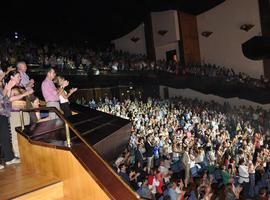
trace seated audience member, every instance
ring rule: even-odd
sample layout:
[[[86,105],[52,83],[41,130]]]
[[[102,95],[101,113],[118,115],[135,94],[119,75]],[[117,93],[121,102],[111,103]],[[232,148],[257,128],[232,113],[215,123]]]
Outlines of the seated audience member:
[[[37,112],[30,112],[30,124],[41,122],[49,120],[49,117],[43,118],[42,119],[40,111],[35,111]],[[39,108],[40,106],[40,102],[38,97],[35,97],[34,95],[30,97],[29,96],[28,103],[28,108]]]
[[[59,95],[63,93],[63,89],[68,85],[64,85],[58,89],[56,87],[53,81],[55,81],[54,80],[56,76],[55,70],[53,68],[49,68],[47,71],[47,73],[46,77],[42,83],[42,85],[41,87],[43,96],[46,102],[46,106],[49,107],[54,107],[59,110],[60,110],[59,97]],[[49,112],[49,117],[50,119],[54,119],[58,118],[55,112]],[[67,82],[64,83],[67,84]]]
[[[61,88],[63,88],[63,92],[59,95],[60,105],[61,110],[64,112],[64,116],[67,117],[71,116],[71,112],[68,98],[75,92],[77,91],[77,88],[71,88],[68,93],[64,90],[64,86],[65,87],[69,85],[69,81],[65,80],[63,77],[59,76],[58,76],[56,81],[58,86]]]

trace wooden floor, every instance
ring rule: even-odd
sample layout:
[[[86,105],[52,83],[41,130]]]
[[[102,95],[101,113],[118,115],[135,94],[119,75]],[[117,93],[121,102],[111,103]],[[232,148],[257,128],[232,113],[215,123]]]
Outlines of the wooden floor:
[[[1,170],[0,171],[0,198],[1,200],[10,199],[17,197],[23,194],[26,194],[45,187],[59,182],[59,180],[53,177],[49,176],[43,176],[26,170],[19,164],[15,165],[9,166]]]

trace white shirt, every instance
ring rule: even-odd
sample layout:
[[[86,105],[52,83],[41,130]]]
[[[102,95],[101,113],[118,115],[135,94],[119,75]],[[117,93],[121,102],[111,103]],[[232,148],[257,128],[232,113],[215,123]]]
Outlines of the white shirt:
[[[194,160],[190,160],[190,169],[196,166],[195,161]]]
[[[249,176],[248,167],[244,165],[239,165],[238,172],[239,170],[239,179],[238,181],[240,184],[244,182],[248,183],[249,181]]]
[[[168,168],[167,168],[164,166],[160,166],[159,169],[160,172],[164,174],[167,174],[169,172]]]
[[[69,101],[69,100],[65,98],[61,95],[60,94],[59,99],[61,104],[64,103],[70,102]],[[66,93],[68,92],[64,91],[65,94],[68,94]]]
[[[160,184],[158,180],[154,177],[152,185],[149,184],[148,186],[151,191],[152,194],[156,194],[156,187],[160,185],[158,184]]]
[[[200,163],[204,161],[204,155],[205,157],[204,152],[203,152],[198,155],[197,156],[196,158],[195,156],[195,161],[196,163]]]

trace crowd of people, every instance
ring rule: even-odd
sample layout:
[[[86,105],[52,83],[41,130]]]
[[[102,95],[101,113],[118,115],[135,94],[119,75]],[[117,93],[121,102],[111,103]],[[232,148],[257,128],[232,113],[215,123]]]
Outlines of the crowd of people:
[[[25,62],[21,61],[16,64],[16,67],[9,67],[5,70],[0,69],[0,128],[1,132],[0,137],[0,169],[3,169],[7,165],[20,163],[20,156],[18,142],[15,127],[21,126],[20,111],[21,109],[30,108],[40,108],[40,103],[39,98],[35,96],[33,88],[35,83],[34,79],[30,79],[27,73],[27,66]],[[71,115],[71,112],[69,108],[69,102],[68,98],[78,89],[74,88],[67,90],[69,82],[62,77],[57,77],[54,68],[49,68],[46,73],[46,77],[42,83],[42,87],[41,88],[43,96],[45,100],[44,104],[48,107],[54,107],[60,110],[67,117]],[[48,120],[56,119],[58,117],[54,112],[42,113],[38,110],[27,113],[24,114],[24,121],[26,125]]]
[[[132,131],[128,147],[113,163],[113,167],[122,178],[129,185],[142,197],[149,199],[169,199],[173,200],[190,199],[201,199],[205,200],[216,199],[232,200],[237,199],[268,199],[270,190],[270,153],[269,149],[270,135],[270,112],[259,108],[255,109],[251,107],[232,107],[228,104],[221,105],[214,102],[207,103],[198,100],[179,98],[162,100],[149,98],[147,102],[126,100],[122,102],[106,98],[104,102],[95,103],[95,101],[90,102],[92,107],[105,112],[132,120]],[[182,76],[215,77],[230,81],[236,80],[246,84],[252,84],[258,87],[264,87],[268,86],[268,80],[263,77],[259,80],[252,79],[243,73],[236,74],[233,70],[212,65],[202,65],[180,66],[178,62],[149,61],[142,55],[133,55],[108,49],[102,52],[95,52],[89,49],[85,50],[69,48],[59,48],[53,45],[41,47],[32,44],[14,43],[8,41],[1,43],[0,54],[2,60],[1,67],[10,64],[17,67],[0,68],[0,139],[2,163],[0,163],[0,170],[7,165],[19,163],[20,157],[15,127],[20,126],[19,110],[23,108],[39,108],[41,101],[36,97],[33,89],[35,82],[27,73],[27,64],[22,61],[16,62],[24,54],[28,63],[36,62],[46,67],[46,76],[40,87],[47,107],[54,107],[62,111],[66,118],[72,114],[69,108],[69,97],[78,89],[74,88],[67,90],[69,83],[64,77],[56,76],[56,68],[60,71],[66,68],[80,68],[85,70],[106,67],[113,71],[123,70],[154,71],[162,71]],[[25,116],[25,123],[37,123],[42,121],[56,119],[57,115],[51,111],[47,115],[38,111],[34,111]]]
[[[269,199],[270,183],[270,153],[269,149],[270,135],[270,111],[259,108],[245,107],[232,107],[226,103],[222,105],[215,102],[204,102],[194,99],[188,99],[179,97],[163,100],[149,98],[147,102],[126,100],[122,102],[107,99],[94,105],[98,110],[131,120],[132,124],[131,136],[128,146],[112,165],[125,182],[130,186],[142,197],[148,199],[163,199],[180,200],[185,199],[194,200],[198,199],[207,200],[213,199],[220,200],[250,199],[263,200]]]
[[[269,80],[263,76],[259,79],[255,79],[242,72],[236,73],[231,67],[222,67],[211,64],[191,64],[184,66],[176,61],[169,61],[161,60],[155,61],[147,59],[146,55],[136,54],[132,54],[125,52],[115,50],[111,47],[104,50],[95,50],[85,47],[76,47],[68,46],[66,47],[54,44],[41,45],[37,45],[28,41],[21,40],[15,42],[8,39],[0,43],[0,60],[2,61],[2,65],[9,66],[15,64],[17,60],[23,59],[28,63],[37,64],[44,68],[52,67],[56,69],[60,72],[78,73],[81,74],[82,72],[89,73],[100,74],[101,69],[112,73],[122,71],[147,71],[166,72],[179,76],[215,77],[227,81],[234,81],[257,87],[261,87],[264,88],[269,86]]]

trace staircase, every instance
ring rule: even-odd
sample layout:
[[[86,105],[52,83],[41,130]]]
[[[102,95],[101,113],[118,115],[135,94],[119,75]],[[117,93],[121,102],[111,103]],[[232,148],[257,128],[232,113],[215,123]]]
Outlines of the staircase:
[[[64,197],[63,190],[63,182],[54,177],[49,175],[45,176],[31,172],[25,169],[19,165],[8,166],[4,169],[0,171],[0,199],[3,200],[9,199],[18,200],[61,200],[68,199]]]

